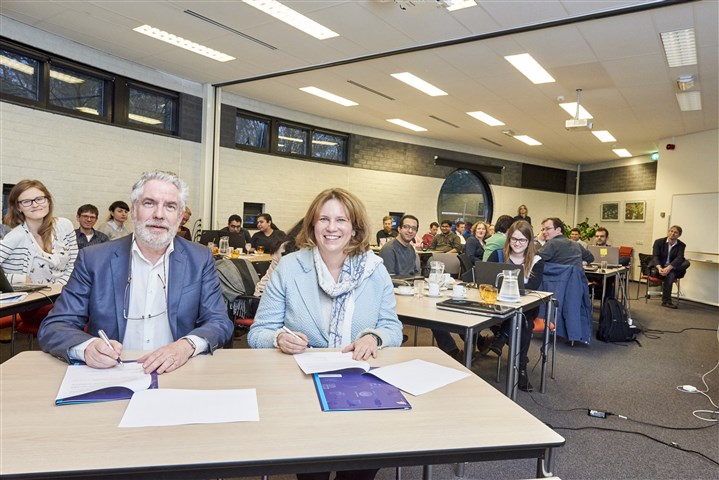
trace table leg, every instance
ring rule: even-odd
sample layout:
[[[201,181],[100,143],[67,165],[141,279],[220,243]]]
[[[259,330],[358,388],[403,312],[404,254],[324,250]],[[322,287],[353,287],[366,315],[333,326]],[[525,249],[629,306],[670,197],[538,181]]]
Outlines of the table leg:
[[[600,313],[601,315],[601,310],[603,307],[604,302],[606,294],[606,285],[607,277],[606,272],[602,277],[602,293],[600,305]]]
[[[458,477],[464,477],[465,473],[465,469],[466,463],[462,462],[456,464],[455,469],[455,476]]]
[[[471,369],[472,359],[474,340],[474,331],[473,327],[469,327],[466,331],[464,340],[465,366],[466,368]]]
[[[13,314],[12,317],[11,338],[11,357],[14,356],[15,344],[16,322],[16,320],[17,314]]]
[[[510,347],[507,365],[507,376],[506,395],[515,402],[516,400],[517,391],[516,386],[516,376],[518,365],[518,357],[520,341],[521,337],[520,324],[522,314],[521,310],[517,310],[512,317],[510,333]]]
[[[544,394],[546,390],[546,371],[548,359],[549,341],[551,328],[550,327],[554,319],[554,305],[552,300],[546,304],[547,313],[545,316],[545,321],[544,336],[542,348],[542,363],[541,372],[540,393]]]
[[[432,478],[432,465],[424,465],[423,468],[423,480],[431,480]]]
[[[553,449],[547,448],[543,457],[538,458],[537,463],[537,467],[536,478],[542,478],[553,477],[554,465],[554,460]]]

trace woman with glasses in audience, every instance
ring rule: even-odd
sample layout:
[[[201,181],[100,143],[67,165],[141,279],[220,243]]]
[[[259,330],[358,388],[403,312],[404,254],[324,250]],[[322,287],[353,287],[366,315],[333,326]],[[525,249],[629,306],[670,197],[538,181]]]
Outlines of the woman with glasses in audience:
[[[126,224],[130,209],[126,202],[122,201],[115,201],[109,206],[110,215],[108,221],[99,228],[97,229],[108,236],[110,240],[121,238],[132,233],[128,228]]]
[[[535,252],[534,236],[531,225],[525,221],[521,220],[513,223],[506,233],[506,242],[503,249],[494,251],[489,257],[488,261],[524,266],[525,276],[524,280],[526,289],[535,290],[539,289],[543,279],[544,261]],[[523,313],[519,368],[518,389],[525,391],[532,391],[533,387],[529,381],[527,373],[528,351],[535,320],[539,312],[539,307]],[[501,357],[503,347],[508,341],[511,320],[505,320],[502,324],[501,331],[496,334],[490,350]]]
[[[483,222],[475,222],[471,229],[471,235],[467,240],[465,247],[465,252],[469,258],[473,266],[476,261],[482,261],[484,253],[485,238],[487,237],[488,233],[487,224]]]
[[[8,199],[8,210],[3,222],[13,228],[0,242],[0,264],[11,283],[55,284],[65,285],[70,277],[78,251],[76,236],[73,225],[70,220],[53,216],[53,198],[43,183],[37,180],[24,179],[17,183],[10,192]],[[39,324],[51,307],[47,307],[21,314],[21,322],[31,327],[25,331],[35,332]]]
[[[382,347],[400,347],[402,340],[402,325],[398,320],[391,279],[380,258],[371,251],[369,245],[370,225],[364,205],[356,196],[342,189],[336,188],[323,191],[312,202],[303,220],[303,225],[295,240],[299,250],[283,257],[270,277],[248,336],[249,345],[253,348],[277,348],[287,354],[303,353],[308,347],[339,348],[344,352],[351,352],[354,360],[366,360],[377,355]],[[369,480],[375,477],[377,469],[338,473],[336,479]],[[299,480],[328,480],[330,472],[297,474]]]

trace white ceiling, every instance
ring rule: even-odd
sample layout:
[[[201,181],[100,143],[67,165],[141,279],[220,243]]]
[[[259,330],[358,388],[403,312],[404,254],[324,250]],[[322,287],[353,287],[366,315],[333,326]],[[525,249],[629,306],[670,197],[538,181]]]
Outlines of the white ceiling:
[[[398,117],[429,129],[417,136],[564,163],[586,164],[618,159],[611,148],[624,147],[636,156],[655,152],[659,139],[719,128],[719,80],[719,17],[717,0],[708,0],[672,5],[645,11],[444,47],[225,87],[227,91],[282,107],[345,122],[404,133],[412,133],[385,120]],[[391,1],[284,1],[287,5],[340,34],[335,38],[319,41],[239,1],[22,1],[2,0],[0,14],[43,30],[125,59],[201,83],[222,83],[460,38],[492,33],[627,6],[663,2],[621,1],[523,1],[519,0],[479,1],[479,6],[449,13],[434,0]],[[660,32],[691,28],[696,30],[699,65],[669,69],[662,51]],[[594,115],[594,130],[609,130],[617,139],[616,145],[600,143],[589,131],[567,132],[563,123],[571,116],[558,107],[558,96],[574,102],[577,88],[583,89],[580,103]],[[149,24],[238,58],[222,64],[131,31],[133,27]],[[502,57],[527,51],[553,75],[557,83],[533,85]],[[702,111],[680,112],[676,98],[676,78],[685,74],[695,74],[703,105]],[[430,97],[388,76],[407,70],[448,92],[449,96]],[[358,102],[359,106],[345,108],[297,90],[309,84]],[[187,14],[187,9],[276,47],[275,51]],[[464,113],[477,110],[484,111],[505,122],[506,127],[489,127]],[[504,128],[531,136],[544,145],[531,147],[501,133]],[[354,82],[391,97],[393,101],[349,83]]]

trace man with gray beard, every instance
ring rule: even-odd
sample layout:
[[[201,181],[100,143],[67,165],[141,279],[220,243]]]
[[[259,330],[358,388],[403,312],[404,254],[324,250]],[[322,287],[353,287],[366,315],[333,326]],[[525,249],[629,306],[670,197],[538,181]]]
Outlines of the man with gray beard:
[[[38,333],[38,340],[43,350],[69,362],[82,361],[92,368],[109,368],[117,366],[123,349],[146,351],[137,360],[147,373],[154,371],[160,374],[177,369],[197,354],[210,353],[230,339],[233,331],[221,294],[221,289],[211,252],[203,246],[175,237],[188,195],[187,184],[172,172],[153,171],[143,173],[131,190],[131,216],[136,229],[133,235],[82,250],[77,259],[73,273],[51,312],[43,322]],[[108,336],[109,342],[102,340],[100,330]]]

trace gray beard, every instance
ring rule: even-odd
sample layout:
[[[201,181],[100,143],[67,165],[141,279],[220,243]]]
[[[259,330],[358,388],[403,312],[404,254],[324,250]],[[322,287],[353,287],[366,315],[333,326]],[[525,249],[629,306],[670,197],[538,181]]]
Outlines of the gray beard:
[[[170,226],[167,232],[159,236],[152,234],[146,226],[145,224],[135,224],[135,234],[141,243],[153,249],[160,249],[167,248],[176,234],[179,223],[177,224],[174,229]]]

